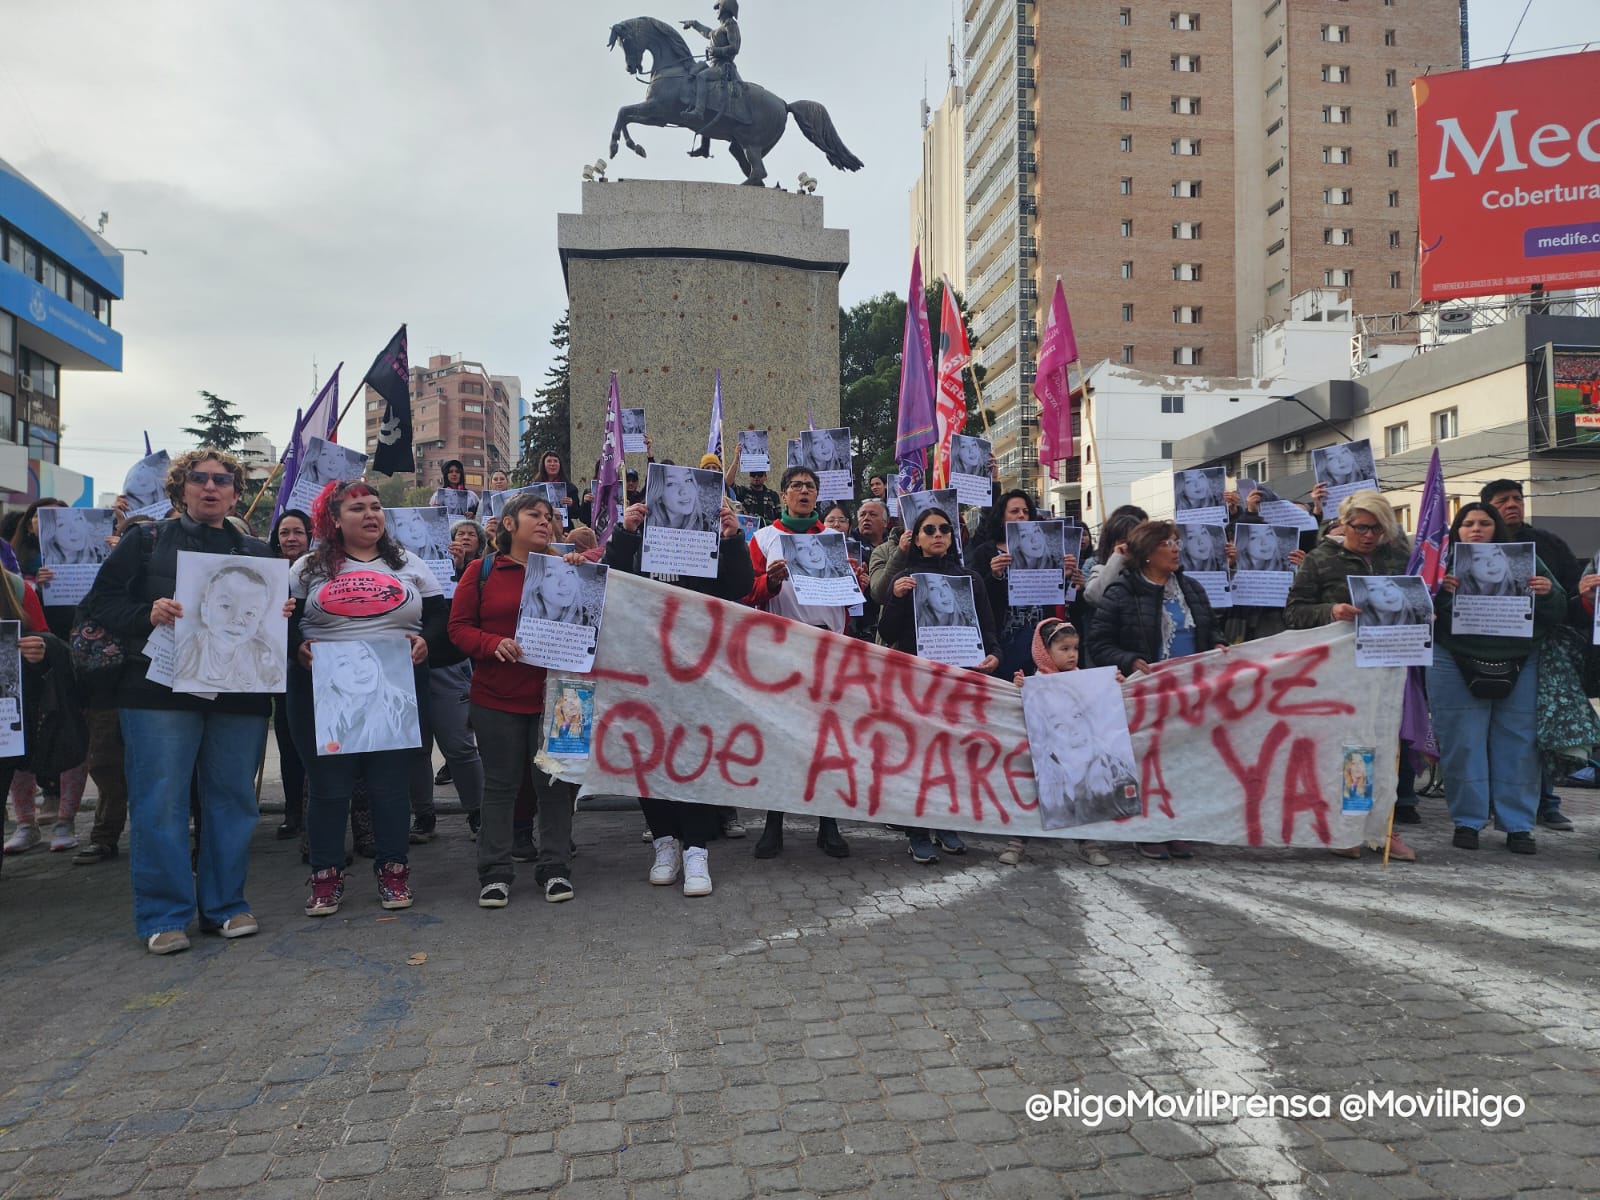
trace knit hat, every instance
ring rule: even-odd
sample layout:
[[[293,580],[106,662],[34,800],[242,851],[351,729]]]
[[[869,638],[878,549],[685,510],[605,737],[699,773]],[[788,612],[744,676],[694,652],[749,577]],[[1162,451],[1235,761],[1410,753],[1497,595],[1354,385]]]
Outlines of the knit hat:
[[[1059,673],[1059,669],[1054,663],[1049,654],[1049,645],[1066,630],[1076,634],[1076,627],[1070,622],[1055,618],[1047,618],[1036,625],[1032,640],[1032,659],[1039,673],[1046,674]]]
[[[716,455],[708,453],[703,455],[699,463],[700,469],[714,469],[720,471],[722,468],[720,461]]]

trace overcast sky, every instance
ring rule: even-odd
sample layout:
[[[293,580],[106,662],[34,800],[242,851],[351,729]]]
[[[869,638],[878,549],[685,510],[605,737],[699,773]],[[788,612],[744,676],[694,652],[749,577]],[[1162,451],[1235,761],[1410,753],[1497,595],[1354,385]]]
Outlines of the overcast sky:
[[[605,156],[615,109],[644,95],[606,42],[611,22],[636,15],[713,20],[710,1],[584,0],[559,6],[546,0],[139,0],[0,0],[0,24],[34,68],[0,72],[0,155],[90,224],[107,210],[112,244],[149,250],[127,256],[127,297],[115,314],[126,345],[121,375],[72,372],[63,378],[63,465],[96,476],[97,491],[118,485],[147,428],[155,445],[179,448],[202,387],[229,398],[280,447],[312,389],[314,359],[324,376],[344,358],[346,395],[398,324],[409,322],[412,362],[456,351],[535,390],[550,362],[549,330],[566,305],[555,239],[556,213],[579,209],[581,165]],[[818,177],[828,225],[851,230],[852,263],[840,291],[845,305],[907,284],[909,190],[920,168],[919,107],[925,84],[935,106],[944,92],[946,43],[955,7],[947,0],[748,0],[742,14],[741,73],[785,98],[821,101],[866,169],[852,176],[834,171],[792,125],[769,159],[769,179],[791,187],[802,170]],[[688,132],[647,128],[635,131],[649,158],[622,151],[612,175],[738,182],[737,168],[719,145],[710,164],[687,160]],[[1600,36],[1600,6],[1593,0],[1534,0],[1513,48],[1526,52]],[[1471,0],[1472,57],[1504,52],[1523,2]]]

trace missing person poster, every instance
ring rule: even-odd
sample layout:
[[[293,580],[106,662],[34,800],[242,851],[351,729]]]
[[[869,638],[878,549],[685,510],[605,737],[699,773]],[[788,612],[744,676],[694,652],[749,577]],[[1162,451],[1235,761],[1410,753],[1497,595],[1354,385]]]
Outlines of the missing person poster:
[[[621,413],[623,432],[623,454],[647,453],[646,437],[646,410],[642,408],[622,408]]]
[[[0,757],[19,757],[26,751],[23,715],[20,643],[22,634],[20,621],[0,621]]]
[[[523,653],[522,661],[531,665],[587,673],[593,669],[599,627],[603,613],[608,568],[601,564],[570,564],[553,555],[530,555],[526,564],[524,585],[518,617],[516,640]]]
[[[1235,571],[1231,582],[1234,605],[1283,608],[1295,575],[1288,557],[1298,548],[1299,531],[1293,527],[1256,524],[1237,524],[1234,529],[1235,553]]]
[[[1038,791],[1040,828],[1052,830],[1139,816],[1142,809],[1125,703],[1114,667],[1031,675],[1022,683],[1024,717]]]
[[[1372,811],[1374,802],[1374,771],[1376,752],[1375,747],[1346,745],[1343,749],[1340,791],[1342,812],[1368,813]]]
[[[128,470],[124,483],[123,495],[128,501],[128,517],[145,516],[158,521],[164,519],[173,506],[166,489],[170,467],[170,458],[166,450],[147,455]]]
[[[800,604],[841,607],[863,603],[864,599],[850,561],[843,532],[829,532],[796,535],[785,533],[779,535],[781,551],[796,598]]]
[[[769,472],[771,467],[769,447],[769,430],[742,430],[737,432],[737,442],[739,449],[739,465],[746,473]]]
[[[287,506],[310,513],[316,499],[327,483],[363,478],[369,456],[357,450],[314,436],[308,440],[304,456],[297,464],[297,473]]]
[[[1224,496],[1226,484],[1226,470],[1221,467],[1180,470],[1173,474],[1175,522],[1214,525],[1225,525],[1228,519]]]
[[[289,562],[285,560],[179,551],[177,558],[175,597],[183,609],[173,628],[174,654],[170,687],[176,692],[210,695],[221,693],[284,693],[286,684],[288,625],[283,606],[289,594]]]
[[[1267,524],[1292,526],[1301,531],[1313,531],[1319,528],[1316,517],[1301,505],[1283,499],[1265,484],[1247,477],[1241,477],[1236,481],[1240,503],[1249,511],[1249,501],[1252,493],[1260,492],[1261,496],[1255,511]]]
[[[115,512],[111,509],[44,507],[37,510],[41,574],[38,594],[42,603],[49,606],[75,605],[86,596],[111,548],[109,543],[115,528]],[[41,575],[46,567],[51,572],[47,582]]]
[[[841,499],[850,500],[854,498],[854,485],[851,462],[850,429],[844,428],[814,429],[804,431],[799,435],[801,463],[816,473],[819,484],[819,502]]]
[[[1007,599],[1012,607],[1061,605],[1069,601],[1064,566],[1069,527],[1073,535],[1072,544],[1076,548],[1077,527],[1056,520],[1008,522],[1005,526],[1006,548],[1012,560],[1006,571]]]
[[[949,454],[950,482],[956,491],[961,504],[987,508],[992,502],[992,483],[989,472],[989,462],[991,454],[991,443],[985,439],[956,433],[951,438]]]
[[[959,504],[954,489],[946,489],[905,493],[898,496],[903,527],[915,533],[919,521],[928,510],[936,508],[943,514],[953,527],[956,549],[963,554],[963,531],[959,517]]]
[[[410,640],[398,635],[362,641],[316,641],[311,645],[314,718],[316,749],[318,756],[355,754],[422,746]]]
[[[454,519],[445,509],[430,507],[416,508],[391,508],[384,511],[387,532],[405,549],[408,555],[424,564],[434,576],[446,598],[453,597],[455,588],[454,563],[449,550],[449,529]]]
[[[913,576],[916,585],[912,594],[917,656],[953,666],[975,667],[986,658],[981,632],[976,616],[972,577],[916,572]]]
[[[1213,608],[1232,608],[1235,602],[1226,553],[1226,531],[1223,525],[1179,523],[1177,527],[1180,541],[1180,566],[1186,576],[1202,586]]]
[[[646,498],[647,511],[640,566],[645,574],[716,578],[718,570],[720,512],[723,499],[723,476],[717,471],[657,463],[648,464]]]
[[[1311,450],[1314,477],[1318,483],[1326,484],[1328,489],[1324,503],[1324,513],[1336,512],[1344,499],[1357,492],[1365,490],[1378,490],[1374,458],[1369,439],[1363,438]]]
[[[1350,576],[1347,580],[1353,605],[1359,610],[1356,622],[1356,667],[1429,666],[1433,660],[1433,605],[1425,583],[1418,576]]]
[[[1536,555],[1534,542],[1522,543],[1457,543],[1451,546],[1451,573],[1459,582],[1451,603],[1451,633],[1459,635],[1467,634],[1527,638],[1532,638],[1534,599],[1528,585],[1535,572]]]
[[[544,754],[552,758],[587,759],[591,754],[595,691],[593,681],[571,678],[551,678],[546,695],[553,698],[547,704],[547,726]]]

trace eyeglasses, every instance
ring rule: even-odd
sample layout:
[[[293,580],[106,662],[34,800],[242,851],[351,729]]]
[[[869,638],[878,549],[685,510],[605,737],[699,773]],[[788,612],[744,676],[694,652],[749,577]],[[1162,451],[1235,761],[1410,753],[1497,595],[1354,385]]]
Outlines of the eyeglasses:
[[[792,482],[787,486],[786,490],[799,490],[814,491],[818,490],[818,485],[814,483],[797,480]]]
[[[938,535],[948,535],[952,533],[952,525],[945,523],[940,524],[932,524],[926,525],[920,528],[919,533],[923,534]]]
[[[1345,528],[1347,532],[1364,537],[1373,536],[1379,533],[1382,527],[1376,524],[1366,524],[1346,523]]]
[[[1160,544],[1165,547],[1174,548],[1181,548],[1181,539],[1177,537],[1170,537],[1163,540]]]
[[[208,481],[218,488],[234,485],[235,481],[234,475],[229,472],[207,472],[196,470],[191,470],[186,473],[186,482],[202,487]]]

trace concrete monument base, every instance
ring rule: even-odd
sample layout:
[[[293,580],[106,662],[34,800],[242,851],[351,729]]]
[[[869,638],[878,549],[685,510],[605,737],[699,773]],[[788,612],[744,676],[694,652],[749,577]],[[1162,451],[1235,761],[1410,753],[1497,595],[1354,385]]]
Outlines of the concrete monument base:
[[[849,261],[849,231],[824,228],[821,197],[732,185],[670,181],[584,183],[582,213],[558,215],[558,240],[570,304],[571,438],[574,477],[591,478],[601,449],[609,373],[617,370],[623,407],[644,407],[656,457],[696,466],[705,449],[716,368],[722,371],[725,429],[748,428],[769,429],[775,474],[781,473],[786,440],[806,428],[808,408],[819,427],[837,426],[839,406],[839,281]]]

